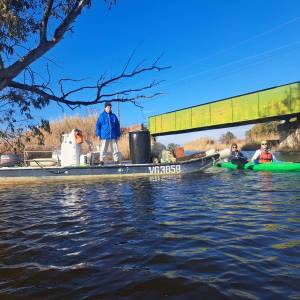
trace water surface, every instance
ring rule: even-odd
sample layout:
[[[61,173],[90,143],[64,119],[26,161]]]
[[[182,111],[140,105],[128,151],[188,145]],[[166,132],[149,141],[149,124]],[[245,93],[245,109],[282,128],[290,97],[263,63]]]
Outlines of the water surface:
[[[0,187],[0,299],[226,299],[300,299],[300,174],[261,173],[212,169],[207,172],[185,176],[138,178],[130,180],[105,180],[97,183],[79,182],[60,184],[8,187]]]

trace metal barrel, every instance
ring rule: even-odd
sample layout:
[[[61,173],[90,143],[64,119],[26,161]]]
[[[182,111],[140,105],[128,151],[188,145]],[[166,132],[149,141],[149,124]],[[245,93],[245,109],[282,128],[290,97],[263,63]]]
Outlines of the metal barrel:
[[[137,131],[129,132],[129,140],[130,154],[130,158],[133,164],[148,163],[152,162],[151,161],[151,149],[150,136],[150,132],[147,130],[143,130],[141,131]]]

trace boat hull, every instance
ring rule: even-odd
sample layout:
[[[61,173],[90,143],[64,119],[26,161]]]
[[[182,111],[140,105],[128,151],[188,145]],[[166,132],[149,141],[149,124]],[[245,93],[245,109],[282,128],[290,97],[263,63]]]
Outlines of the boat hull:
[[[0,183],[6,183],[11,182],[13,183],[31,181],[67,180],[82,179],[95,179],[105,177],[117,177],[140,176],[154,176],[171,175],[192,173],[207,169],[219,158],[218,154],[209,156],[175,163],[153,164],[125,164],[127,163],[105,165],[101,166],[90,166],[68,167],[22,167],[0,168]]]
[[[243,166],[239,166],[230,162],[221,162],[216,164],[217,168],[218,167],[235,170],[239,169],[248,170],[258,171],[273,172],[300,172],[300,163],[284,162],[263,163],[259,164],[255,164],[251,162],[247,163]]]

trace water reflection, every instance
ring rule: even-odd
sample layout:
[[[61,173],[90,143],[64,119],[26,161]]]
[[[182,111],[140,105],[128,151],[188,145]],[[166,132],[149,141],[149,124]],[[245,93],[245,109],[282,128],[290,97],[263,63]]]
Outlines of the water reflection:
[[[83,187],[80,187],[66,184],[66,185],[61,187],[61,197],[58,198],[58,201],[62,207],[62,213],[64,213],[66,217],[71,217],[79,215],[84,215],[84,207],[85,203],[83,197],[85,191]]]
[[[9,190],[0,188],[0,280],[0,294],[2,298],[57,299],[69,298],[86,299],[152,299],[156,298],[185,299],[227,299],[295,298],[299,297],[300,263],[299,257],[300,235],[300,191],[299,184],[300,174],[279,174],[238,171],[221,171],[214,173],[201,173],[187,176],[140,178],[129,180],[107,180],[91,183],[85,182],[32,187],[24,186]]]

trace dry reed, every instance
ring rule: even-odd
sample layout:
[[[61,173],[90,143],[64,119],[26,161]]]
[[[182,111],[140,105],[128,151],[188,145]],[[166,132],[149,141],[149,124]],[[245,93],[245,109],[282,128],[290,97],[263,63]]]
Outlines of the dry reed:
[[[25,143],[26,150],[53,150],[60,149],[61,143],[61,138],[62,134],[71,132],[72,129],[79,129],[82,131],[85,140],[91,142],[91,151],[97,151],[97,146],[101,143],[95,135],[95,126],[97,121],[98,115],[92,114],[86,117],[76,116],[68,117],[64,117],[60,119],[50,122],[51,133],[43,132],[44,136],[44,145],[38,145],[37,140],[32,140],[31,142]],[[128,133],[135,130],[139,130],[143,127],[140,125],[132,125],[132,126],[121,129],[121,136],[118,142],[119,150],[121,153],[123,159],[129,159],[129,148]],[[82,143],[82,153],[85,154],[89,151],[89,147],[87,143]]]
[[[208,137],[204,137],[188,142],[184,144],[184,149],[190,151],[206,151],[212,149],[216,149],[221,150],[226,148],[230,148],[231,144],[232,143],[228,144],[221,143],[212,139]],[[244,140],[235,139],[231,141],[238,144],[239,148],[241,148],[244,146],[245,142]]]

